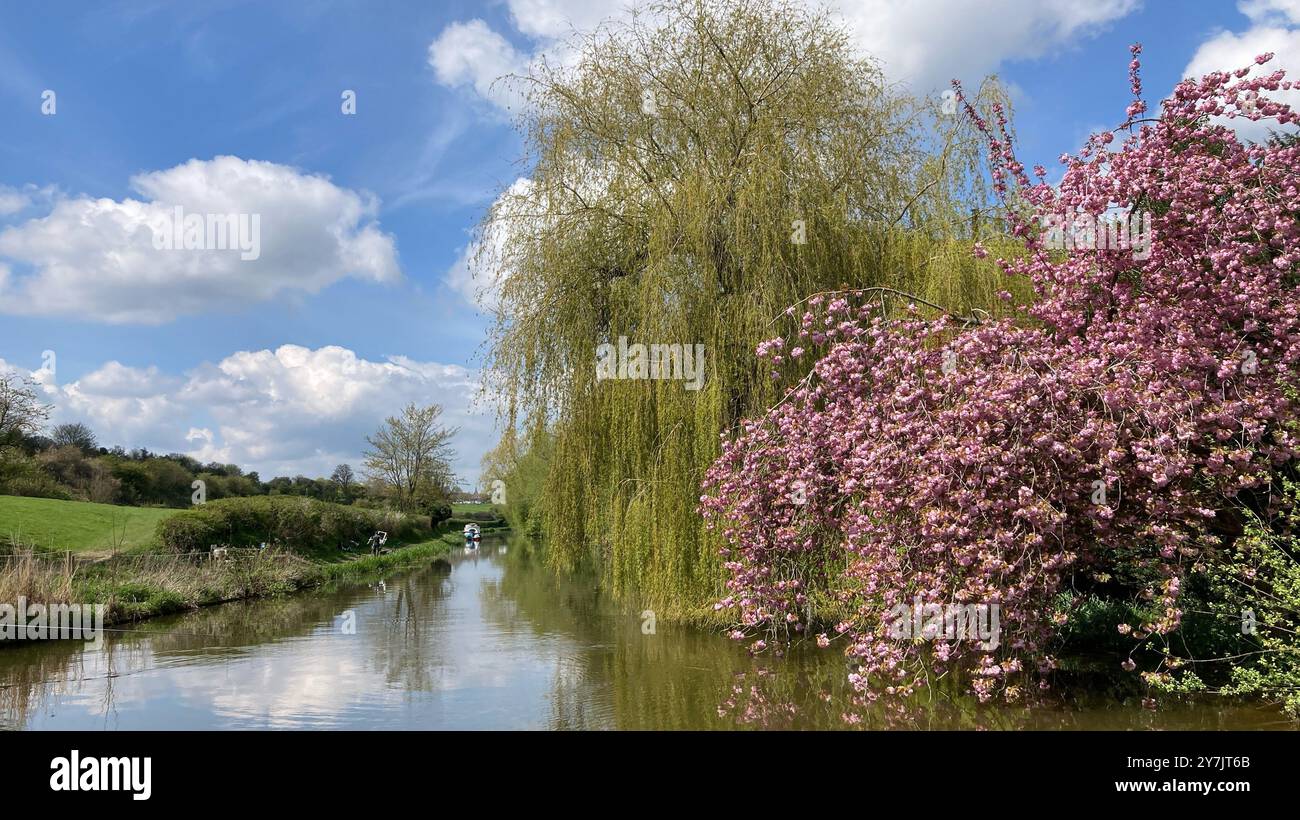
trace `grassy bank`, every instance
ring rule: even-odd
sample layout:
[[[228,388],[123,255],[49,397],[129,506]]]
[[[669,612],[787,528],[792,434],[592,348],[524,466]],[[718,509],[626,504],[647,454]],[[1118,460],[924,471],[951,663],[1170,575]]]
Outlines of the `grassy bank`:
[[[210,518],[202,508],[179,509],[123,506],[64,500],[0,495],[0,543],[48,552],[70,551],[81,557],[106,557],[118,553],[153,553],[165,546],[161,524],[179,515],[181,521]],[[435,532],[424,526],[421,535],[427,538],[446,537],[449,543],[459,544],[462,525],[471,521],[480,524],[484,535],[501,534],[510,528],[491,504],[453,503],[453,517]],[[370,525],[396,529],[396,525],[364,520],[375,515],[374,511],[310,501],[306,506],[334,511],[333,530],[339,530],[338,515],[351,513],[357,516],[359,527],[350,540],[364,541]],[[304,532],[301,522],[286,521],[282,515],[271,525],[256,521],[240,545],[249,545],[264,540],[288,540],[281,533],[267,532],[272,526]],[[235,533],[226,528],[216,532],[192,525],[186,529],[199,529],[195,534],[184,533],[194,544],[172,545],[179,549],[207,549],[213,542],[236,543]],[[229,503],[248,507],[276,502],[299,504],[303,499],[285,496],[213,502],[206,511],[212,512]],[[322,545],[331,538],[325,533],[305,533],[306,545],[293,545],[297,552],[333,551],[336,545]],[[172,529],[180,529],[180,521]]]
[[[0,602],[24,599],[32,603],[70,602],[105,605],[105,623],[133,621],[244,599],[282,595],[423,562],[449,553],[451,546],[440,538],[403,546],[378,555],[341,555],[328,559],[278,551],[233,553],[227,561],[157,553],[120,556],[84,565],[28,556],[11,557],[0,577]]]
[[[104,604],[106,623],[118,623],[174,613],[236,600],[288,594],[334,582],[350,580],[434,559],[463,544],[463,518],[454,518],[431,529],[425,520],[402,524],[402,541],[390,534],[389,551],[376,555],[340,548],[336,543],[277,538],[243,529],[237,532],[241,536],[274,544],[266,550],[231,548],[224,559],[213,559],[206,550],[183,552],[161,546],[186,518],[184,533],[209,524],[219,510],[189,511],[158,510],[154,532],[143,536],[137,531],[131,550],[118,546],[109,557],[99,557],[91,547],[75,550],[73,544],[95,545],[94,522],[103,520],[105,505],[35,499],[0,497],[0,528],[16,529],[11,511],[21,508],[34,515],[32,533],[44,525],[49,532],[63,532],[40,543],[30,537],[4,538],[10,552],[0,556],[0,601],[11,602]],[[304,503],[296,499],[275,510],[273,535],[293,522],[311,526],[304,533],[320,531],[322,521],[337,524],[343,512],[330,505],[307,503],[311,510],[298,510]],[[485,536],[507,533],[505,522],[480,510],[454,510],[458,513],[477,516]],[[120,520],[142,510],[138,508],[112,508]],[[233,507],[223,511],[229,516],[246,511]],[[64,557],[41,554],[42,550],[65,553]],[[7,502],[36,502],[32,506]],[[290,507],[295,517],[285,518]]]
[[[178,513],[176,509],[118,506],[106,504],[0,495],[0,540],[19,543],[43,551],[69,551],[90,555],[106,555],[115,551],[136,552],[149,550],[157,545],[157,528],[159,523]]]
[[[447,555],[452,547],[444,538],[445,534],[437,539],[409,545],[384,554],[360,556],[347,561],[318,564],[321,575],[321,582],[352,579],[378,572],[401,567]]]

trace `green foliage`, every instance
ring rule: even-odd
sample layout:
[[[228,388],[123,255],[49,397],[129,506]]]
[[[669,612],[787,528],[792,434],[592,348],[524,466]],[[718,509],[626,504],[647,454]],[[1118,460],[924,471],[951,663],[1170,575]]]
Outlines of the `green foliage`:
[[[1058,595],[1055,613],[1068,614],[1068,622],[1058,631],[1057,636],[1062,645],[1061,653],[1071,655],[1103,653],[1112,657],[1126,655],[1133,647],[1133,639],[1118,631],[1121,624],[1141,623],[1156,617],[1154,609],[1142,609],[1123,599],[1089,592],[1080,594],[1070,591]]]
[[[485,458],[484,480],[501,479],[506,490],[505,502],[502,506],[502,513],[515,531],[534,539],[541,538],[544,514],[543,493],[552,458],[552,438],[544,427],[534,433],[529,441],[518,441],[513,431],[506,434],[496,451]]]
[[[449,546],[458,546],[462,543],[456,534],[448,533],[436,539],[411,545],[388,553],[377,555],[364,555],[350,561],[325,565],[322,569],[323,578],[329,580],[357,577],[446,555]]]
[[[1177,693],[1208,691],[1226,695],[1259,696],[1280,703],[1291,717],[1300,719],[1300,536],[1300,482],[1284,482],[1286,513],[1272,523],[1255,514],[1248,514],[1245,532],[1222,553],[1197,564],[1202,602],[1194,614],[1200,615],[1201,631],[1186,644],[1176,642],[1162,649],[1162,666],[1146,677],[1157,690]],[[1206,645],[1216,651],[1211,658],[1204,655]],[[1192,653],[1179,650],[1190,644]]]
[[[177,514],[158,525],[158,538],[163,546],[177,552],[205,551],[216,545],[247,547],[264,543],[299,552],[343,548],[363,543],[377,530],[387,531],[391,542],[409,540],[427,531],[416,518],[400,513],[370,510],[301,498],[271,496],[252,498],[236,498],[214,501]]]
[[[978,166],[981,144],[962,122],[894,92],[875,64],[857,58],[844,32],[825,15],[793,3],[683,0],[656,4],[646,16],[596,35],[575,68],[540,66],[529,82],[533,99],[523,122],[532,182],[507,191],[484,221],[476,267],[500,286],[500,307],[487,362],[503,399],[510,458],[503,457],[509,517],[518,531],[544,535],[549,562],[562,568],[593,564],[616,594],[653,606],[665,617],[698,607],[721,593],[719,546],[696,515],[701,475],[718,453],[718,433],[780,398],[753,351],[785,308],[819,291],[889,286],[964,313],[977,307],[998,315],[997,290],[1014,290],[989,259],[972,258],[975,231],[995,253],[1007,245],[992,225],[972,225],[971,208],[985,203]],[[704,388],[687,391],[681,381],[596,381],[596,348],[622,336],[633,342],[706,346]],[[882,310],[897,310],[907,299],[882,296]]]
[[[425,508],[425,512],[430,516],[430,526],[436,528],[441,524],[452,518],[453,510],[452,505],[444,501],[435,501],[426,503]]]
[[[146,462],[145,467],[149,480],[151,501],[169,506],[180,506],[190,503],[191,497],[193,476],[184,466],[170,459],[160,458]]]
[[[207,500],[270,494],[300,496],[352,504],[365,494],[365,486],[356,483],[347,465],[339,465],[333,478],[278,477],[263,485],[256,471],[245,474],[237,464],[200,463],[192,457],[176,453],[158,456],[140,448],[128,453],[122,447],[94,450],[94,433],[83,424],[61,425],[53,431],[53,439],[27,433],[40,417],[36,415],[24,427],[14,427],[6,438],[16,443],[0,446],[0,494],[67,499],[134,506],[161,506],[180,508],[190,506],[194,480],[202,480]]]
[[[0,494],[38,498],[63,499],[71,498],[68,489],[59,485],[49,473],[45,471],[39,461],[16,446],[0,446]]]
[[[187,606],[183,596],[176,590],[140,582],[129,582],[108,590],[106,596],[109,602],[125,619],[134,620],[144,617],[169,614],[185,610]]]

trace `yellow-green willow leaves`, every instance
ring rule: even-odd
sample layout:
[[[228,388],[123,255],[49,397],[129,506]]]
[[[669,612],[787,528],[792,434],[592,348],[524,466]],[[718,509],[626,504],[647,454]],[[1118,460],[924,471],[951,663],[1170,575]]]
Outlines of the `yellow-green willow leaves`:
[[[543,535],[549,561],[561,568],[591,563],[614,592],[665,617],[703,614],[721,591],[721,557],[695,512],[701,475],[717,453],[719,433],[780,397],[769,375],[752,354],[757,343],[778,333],[773,321],[790,305],[818,291],[886,285],[962,312],[977,307],[996,312],[996,292],[1008,287],[991,261],[971,257],[972,209],[988,206],[978,166],[984,147],[939,100],[913,100],[891,87],[876,64],[855,54],[845,34],[828,15],[778,1],[686,0],[652,5],[624,24],[612,24],[576,44],[580,59],[569,68],[542,63],[519,82],[529,99],[520,123],[527,147],[527,177],[504,193],[480,226],[474,267],[482,282],[496,287],[497,313],[485,363],[504,406],[513,465],[523,464],[518,454],[537,448],[525,471],[504,468],[512,502]],[[680,380],[597,379],[597,350],[624,337],[628,344],[703,344],[707,371],[702,387],[692,391]],[[986,216],[979,231],[995,254],[1004,242]]]

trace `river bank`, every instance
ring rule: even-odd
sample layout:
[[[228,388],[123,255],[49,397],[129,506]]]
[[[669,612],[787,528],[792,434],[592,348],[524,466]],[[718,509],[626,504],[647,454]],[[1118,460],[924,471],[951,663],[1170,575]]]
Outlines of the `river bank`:
[[[106,554],[78,548],[104,540],[104,532],[86,532],[86,544],[73,540],[66,522],[73,519],[84,524],[90,513],[103,506],[67,502],[44,527],[63,536],[51,545],[31,539],[33,527],[11,528],[10,543],[0,551],[0,603],[103,605],[105,625],[132,622],[236,601],[290,594],[443,556],[463,543],[461,531],[466,520],[478,522],[485,536],[509,533],[508,523],[488,511],[465,505],[452,509],[459,515],[431,526],[427,519],[290,498],[224,500],[196,509],[177,511],[151,522],[157,528],[149,543]],[[381,554],[368,554],[360,542],[377,528],[389,532],[389,547]],[[111,509],[113,528],[139,511],[134,508]],[[253,546],[269,541],[271,548]]]
[[[237,601],[293,594],[344,580],[363,580],[366,576],[442,557],[450,553],[453,545],[441,537],[403,546],[375,555],[341,555],[334,558],[308,557],[285,551],[235,552],[222,561],[204,557],[146,554],[121,556],[83,565],[46,560],[30,556],[11,557],[8,568],[0,576],[0,600],[34,603],[78,603],[84,605],[104,605],[104,625],[133,622]]]

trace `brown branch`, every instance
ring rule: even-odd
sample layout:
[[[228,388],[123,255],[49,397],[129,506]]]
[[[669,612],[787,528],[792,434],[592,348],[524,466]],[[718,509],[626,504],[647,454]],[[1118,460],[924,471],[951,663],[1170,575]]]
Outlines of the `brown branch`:
[[[797,302],[791,307],[796,307],[817,296],[859,295],[875,292],[903,297],[936,309],[964,324],[976,325],[984,321],[976,313],[983,313],[987,318],[987,312],[979,309],[972,309],[972,316],[958,316],[949,309],[909,293],[888,287],[869,287],[871,288],[825,291],[812,294]],[[778,316],[768,323],[769,327],[782,317]]]

